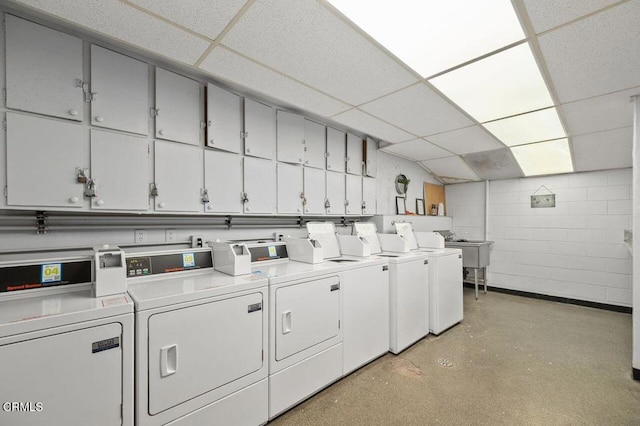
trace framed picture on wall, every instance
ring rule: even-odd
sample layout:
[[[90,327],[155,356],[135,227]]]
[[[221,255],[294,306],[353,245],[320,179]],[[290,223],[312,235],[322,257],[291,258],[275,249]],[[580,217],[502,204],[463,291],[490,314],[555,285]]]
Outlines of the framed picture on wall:
[[[425,206],[424,199],[416,199],[416,214],[419,215],[425,215]]]
[[[402,215],[406,214],[406,197],[396,196],[396,214]]]

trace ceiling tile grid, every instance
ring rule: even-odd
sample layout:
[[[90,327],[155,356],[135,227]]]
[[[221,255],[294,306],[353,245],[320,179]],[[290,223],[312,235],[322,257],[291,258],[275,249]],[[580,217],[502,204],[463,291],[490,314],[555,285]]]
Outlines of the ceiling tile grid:
[[[154,17],[135,8],[115,0],[86,0],[82,1],[64,0],[51,1],[39,0],[18,0],[23,4],[34,8],[51,15],[100,33],[109,37],[186,64],[194,64],[206,50],[210,46],[210,42]]]
[[[640,86],[640,50],[638,40],[640,40],[640,1],[630,1],[604,11],[598,14],[545,34],[539,37],[539,44],[560,102],[565,103],[635,87]]]
[[[246,0],[219,0],[204,2],[201,0],[165,0],[161,1],[151,0],[123,0],[123,2],[134,4],[198,33],[213,40],[215,40],[223,29],[228,25],[246,2]]]
[[[494,180],[507,179],[515,177],[521,177],[522,173],[519,166],[510,149],[506,148],[502,148],[497,150],[475,153],[467,154],[462,157],[465,161],[479,178],[485,180]]]
[[[560,1],[556,0],[524,0],[529,17],[537,34],[543,32],[591,13],[618,2],[620,0],[564,0]]]
[[[348,103],[358,105],[417,82],[417,78],[373,43],[315,0],[278,1],[258,0],[221,40],[223,44],[240,53]]]
[[[425,84],[420,83],[360,106],[359,108],[373,115],[421,137],[444,132],[472,125],[472,121],[441,96]]]
[[[333,116],[332,120],[358,131],[368,134],[376,138],[392,143],[396,143],[415,139],[415,135],[412,135],[400,129],[357,109],[352,109],[343,113]]]
[[[382,150],[400,157],[414,161],[418,161],[449,157],[453,154],[452,153],[433,144],[423,139],[416,139],[410,141],[394,144],[384,148]]]
[[[587,171],[620,168],[632,167],[633,126],[623,128],[577,136],[573,138],[573,152],[576,171]]]
[[[257,92],[263,93],[273,98],[278,99],[292,106],[326,117],[334,115],[348,110],[350,106],[332,98],[263,66],[255,63],[222,47],[215,47],[200,64],[200,68],[222,79],[245,87]]]
[[[439,146],[457,154],[464,154],[487,151],[503,148],[504,144],[502,143],[480,126],[476,125],[428,137],[428,140]]]

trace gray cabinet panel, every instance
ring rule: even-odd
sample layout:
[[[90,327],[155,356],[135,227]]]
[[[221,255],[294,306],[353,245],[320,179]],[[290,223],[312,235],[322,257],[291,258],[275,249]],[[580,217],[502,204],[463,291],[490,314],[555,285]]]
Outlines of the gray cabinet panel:
[[[333,215],[345,215],[345,203],[346,199],[345,188],[345,174],[336,172],[326,171],[326,195],[327,201],[326,214]]]
[[[39,117],[7,112],[7,203],[11,206],[39,206],[46,207],[81,208],[83,204],[84,185],[77,182],[77,168],[86,169],[87,148],[83,136],[83,128],[77,124]]]
[[[324,125],[305,119],[304,122],[304,163],[306,167],[311,167],[321,169],[325,169],[326,137],[326,129]]]
[[[246,98],[244,102],[245,138],[244,136],[245,155],[262,158],[271,159],[275,159],[276,143],[276,114],[274,109],[268,106]]]
[[[196,81],[160,68],[156,68],[156,137],[200,146],[201,136],[200,84]]]
[[[147,139],[97,130],[91,130],[91,177],[96,183],[96,197],[91,198],[91,208],[95,209],[147,211],[149,207],[149,143]]]
[[[244,212],[250,214],[273,214],[276,210],[276,201],[277,197],[276,182],[276,164],[274,161],[249,157],[244,157],[244,190],[247,200],[244,204]]]
[[[326,172],[323,170],[305,167],[304,170],[304,193],[306,202],[304,208],[304,213],[311,215],[323,215],[325,212],[325,205],[326,193],[325,186]]]
[[[210,213],[241,213],[243,209],[242,202],[242,193],[243,183],[242,164],[243,160],[240,155],[233,153],[209,150],[205,150],[204,154],[205,174],[205,188],[207,189],[209,200],[205,207],[205,212]]]
[[[327,170],[339,172],[345,172],[346,144],[346,135],[344,132],[328,127],[327,130],[326,153],[327,151],[326,166]]]
[[[84,98],[82,86],[83,71],[82,66],[82,41],[77,38],[10,15],[6,15],[6,73],[7,107],[27,111],[78,121],[83,119]]]
[[[242,153],[243,114],[243,109],[242,98],[236,95],[211,84],[207,84],[207,138],[206,145],[218,149],[235,153]]]
[[[201,148],[165,141],[155,141],[155,178],[158,194],[155,198],[155,210],[159,212],[203,212],[201,191],[203,186],[203,152]]]
[[[92,94],[91,111],[91,124],[96,126],[121,130],[144,135],[148,135],[149,118],[148,83],[149,70],[147,64],[112,51],[93,45],[91,49],[91,90]]]
[[[376,203],[377,197],[376,193],[377,189],[376,184],[376,179],[367,177],[362,177],[362,213],[364,214],[371,215],[376,214]]]
[[[304,164],[304,120],[302,116],[283,111],[277,111],[277,160],[283,162],[298,164]]]
[[[375,177],[377,173],[377,142],[367,136],[366,143],[366,157],[365,166],[366,176]]]
[[[346,177],[346,215],[362,215],[362,178],[359,176],[351,175],[347,174]]]
[[[363,152],[362,139],[359,137],[351,134],[347,134],[347,144],[346,149],[347,153],[346,158],[346,172],[349,174],[358,175],[362,175]]]
[[[303,200],[304,196],[303,187],[303,167],[279,162],[277,165],[277,212],[284,214],[301,214],[303,209]]]

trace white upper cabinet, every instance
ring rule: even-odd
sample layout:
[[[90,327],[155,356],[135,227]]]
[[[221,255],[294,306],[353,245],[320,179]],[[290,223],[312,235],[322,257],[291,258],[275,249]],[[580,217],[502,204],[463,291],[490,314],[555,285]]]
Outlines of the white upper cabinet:
[[[200,84],[196,81],[160,68],[156,68],[156,137],[200,146],[201,136]]]
[[[346,174],[346,215],[362,215],[362,178],[358,176]]]
[[[249,157],[244,157],[244,213],[251,214],[273,214],[276,210],[276,199],[277,195],[276,186],[276,164],[274,161]]]
[[[343,132],[329,127],[327,128],[326,145],[326,166],[327,170],[339,172],[345,172],[346,142],[346,134]]]
[[[74,209],[83,207],[84,184],[78,182],[78,175],[89,177],[87,161],[87,148],[83,133],[83,128],[77,124],[39,117],[7,112],[7,205],[12,206],[36,206],[70,208]]]
[[[155,212],[202,212],[203,206],[202,198],[203,184],[203,150],[197,147],[165,141],[155,141],[155,187],[157,191],[155,198]]]
[[[211,84],[207,84],[207,137],[206,144],[210,147],[234,153],[242,153],[243,114],[243,105],[241,97]]]
[[[367,136],[366,142],[365,161],[365,166],[366,176],[375,177],[377,173],[377,142]]]
[[[91,198],[91,209],[147,211],[149,207],[149,142],[143,138],[91,129],[91,178],[95,184],[95,196]]]
[[[304,197],[303,186],[303,167],[279,162],[277,165],[277,212],[280,214],[302,214]]]
[[[88,88],[83,81],[82,41],[77,38],[7,14],[6,18],[6,75],[7,107],[27,111],[78,121],[83,121],[84,96],[83,87]]]
[[[149,118],[148,83],[149,69],[146,63],[131,58],[97,46],[91,45],[91,125],[120,130],[148,136]]]
[[[346,169],[347,173],[355,175],[362,175],[363,152],[363,148],[362,139],[359,137],[351,134],[347,134],[346,163]]]
[[[376,214],[376,206],[377,194],[376,179],[368,177],[362,177],[362,214],[368,215],[372,215]]]
[[[205,212],[210,213],[241,213],[243,209],[242,200],[242,195],[243,189],[242,158],[239,154],[210,150],[205,150],[204,155],[204,167],[205,187],[209,201],[205,206]]]
[[[345,203],[346,199],[345,188],[345,173],[326,171],[326,214],[331,215],[345,215]]]
[[[278,110],[277,113],[277,160],[283,162],[295,164],[304,164],[304,117],[287,112]]]
[[[244,139],[245,155],[262,158],[271,159],[275,159],[276,143],[276,114],[274,109],[263,104],[245,98],[244,103]]]
[[[304,162],[305,166],[321,169],[325,169],[326,139],[326,130],[325,125],[306,119],[304,121]]]
[[[325,184],[326,174],[325,170],[306,167],[304,169],[304,213],[310,215],[323,215],[325,212],[325,205],[326,195]]]

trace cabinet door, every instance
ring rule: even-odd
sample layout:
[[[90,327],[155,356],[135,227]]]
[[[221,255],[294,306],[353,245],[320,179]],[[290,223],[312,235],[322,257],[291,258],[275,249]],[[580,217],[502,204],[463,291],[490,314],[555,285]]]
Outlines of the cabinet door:
[[[327,201],[326,210],[326,214],[333,215],[345,215],[345,202],[346,198],[345,193],[345,174],[336,172],[326,171],[326,195]]]
[[[87,169],[87,150],[82,127],[76,124],[49,119],[7,112],[7,203],[11,206],[35,206],[79,208],[83,206],[84,185],[77,182],[77,169]]]
[[[277,160],[284,162],[296,164],[302,164],[304,161],[304,120],[301,116],[283,111],[277,111]]]
[[[160,68],[156,68],[156,137],[195,145],[199,145],[201,138],[200,91],[200,84],[196,81]]]
[[[244,136],[245,155],[262,158],[271,159],[275,159],[276,141],[276,118],[275,109],[249,99],[245,99],[244,106],[245,131]]]
[[[247,200],[244,204],[244,212],[252,214],[273,214],[276,210],[276,164],[274,161],[249,157],[244,157],[244,192]]]
[[[325,203],[326,195],[325,186],[326,172],[323,170],[305,167],[304,170],[304,190],[305,200],[304,213],[311,215],[323,215],[325,212]]]
[[[149,209],[149,142],[142,138],[119,134],[96,130],[91,130],[91,176],[96,182],[96,197],[91,198],[91,209],[109,209],[145,211]]]
[[[283,214],[289,214],[293,213],[302,214],[304,196],[303,189],[303,167],[279,162],[277,165],[277,212]]]
[[[362,178],[358,176],[346,174],[346,215],[358,215],[362,214]]]
[[[304,162],[305,166],[321,169],[325,169],[326,137],[326,129],[324,125],[305,119],[304,122],[304,140],[305,160]]]
[[[362,175],[362,160],[363,156],[362,143],[362,139],[359,137],[351,134],[347,134],[347,144],[346,151],[347,149],[346,162],[346,172],[350,174],[357,175]]]
[[[370,138],[366,138],[366,159],[365,164],[366,176],[375,177],[377,173],[377,142]]]
[[[377,194],[376,179],[372,178],[364,177],[362,179],[362,214],[372,215],[376,214],[376,206]]]
[[[241,153],[242,146],[243,114],[242,98],[236,95],[211,84],[207,84],[207,146],[235,153]]]
[[[155,210],[161,212],[202,212],[202,197],[201,192],[203,181],[203,151],[199,148],[171,142],[161,141],[155,141],[155,182],[158,194],[155,198]]]
[[[346,135],[344,132],[331,128],[327,128],[326,155],[326,166],[327,170],[339,172],[345,172],[345,164],[346,150],[345,146],[346,142]]]
[[[209,201],[206,205],[205,211],[211,213],[242,213],[242,157],[238,154],[209,150],[205,150],[204,154],[205,174],[205,187],[208,193]]]
[[[97,46],[91,45],[91,90],[92,94],[91,111],[91,123],[95,126],[116,129],[144,135],[148,135],[149,116],[148,83],[149,69],[146,63],[131,58]]]
[[[82,57],[82,41],[77,38],[6,14],[6,100],[8,108],[34,112],[82,122],[84,105]]]

